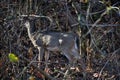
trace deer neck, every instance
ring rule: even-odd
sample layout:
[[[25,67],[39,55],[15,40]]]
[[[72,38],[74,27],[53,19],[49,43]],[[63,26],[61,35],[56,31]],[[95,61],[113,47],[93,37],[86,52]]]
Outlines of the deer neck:
[[[35,27],[33,22],[29,23],[31,22],[28,22],[27,25],[26,25],[29,38],[32,40],[34,32],[35,32],[35,28],[33,27]]]

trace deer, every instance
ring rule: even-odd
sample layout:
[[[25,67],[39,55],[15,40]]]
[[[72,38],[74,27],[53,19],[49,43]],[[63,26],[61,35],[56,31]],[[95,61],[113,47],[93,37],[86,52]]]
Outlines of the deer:
[[[45,55],[46,68],[48,67],[47,63],[49,58],[49,51],[57,51],[59,52],[67,58],[71,67],[73,65],[75,64],[77,60],[81,59],[79,52],[78,41],[78,35],[72,32],[63,32],[43,31],[44,32],[40,31],[34,32],[33,29],[35,26],[34,27],[34,22],[35,20],[40,18],[42,17],[48,19],[51,23],[52,21],[49,17],[45,16],[32,15],[26,16],[28,15],[21,15],[21,18],[22,16],[24,22],[24,26],[26,27],[29,38],[34,46],[34,47],[38,49],[39,54],[38,55],[38,61],[41,62],[43,58],[45,52]],[[46,50],[46,54],[45,51],[45,49]],[[39,65],[40,67],[40,64]]]

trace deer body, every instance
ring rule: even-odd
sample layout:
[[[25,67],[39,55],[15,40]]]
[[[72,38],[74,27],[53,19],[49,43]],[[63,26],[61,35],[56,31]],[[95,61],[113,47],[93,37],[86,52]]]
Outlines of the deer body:
[[[74,62],[79,59],[80,59],[79,50],[79,49],[77,45],[77,40],[78,36],[74,33],[70,32],[72,33],[60,32],[39,32],[41,31],[34,33],[36,32],[32,31],[32,27],[34,27],[33,25],[33,21],[26,20],[28,21],[25,22],[25,26],[27,29],[28,35],[34,46],[34,47],[38,48],[39,52],[38,58],[40,62],[41,61],[43,57],[44,50],[47,50],[48,52],[51,51],[57,51],[61,52],[61,54],[66,56],[66,57],[69,61],[70,64],[76,63]],[[46,59],[47,61],[49,57],[49,53],[46,53]]]
[[[36,45],[37,43],[37,47],[38,47],[42,46],[47,49],[45,50],[52,51],[57,51],[61,52],[61,54],[65,55],[71,62],[72,58],[76,58],[76,59],[80,57],[78,52],[78,48],[76,44],[76,38],[74,34],[72,33],[68,33],[54,32],[48,32],[46,33],[39,33],[39,35],[38,36],[34,38],[35,42],[36,43],[32,43]]]

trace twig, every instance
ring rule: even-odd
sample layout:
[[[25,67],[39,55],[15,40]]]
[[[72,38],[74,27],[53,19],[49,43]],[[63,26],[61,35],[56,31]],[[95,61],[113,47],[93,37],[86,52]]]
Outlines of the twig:
[[[49,20],[50,21],[50,25],[47,27],[51,27],[52,26],[52,22],[53,22],[51,18],[47,16],[43,16],[35,15],[31,14],[33,15],[21,15],[18,17],[29,17],[27,16],[32,17],[41,18],[45,18]]]
[[[49,80],[56,80],[56,79],[46,73],[42,70],[40,69],[32,63],[31,63],[32,62],[23,56],[20,56],[22,59],[23,60],[27,62],[32,64],[31,65],[31,66],[42,74]]]
[[[20,78],[18,77],[23,74],[27,68],[27,67],[31,65],[36,58],[38,56],[34,56],[36,57],[25,67],[24,68],[16,77],[16,78]]]
[[[99,73],[99,76],[97,80],[100,80],[100,76],[101,76],[104,69],[111,59],[115,54],[115,53],[120,52],[120,48],[116,50],[115,50],[109,59],[108,59],[103,67]]]
[[[107,26],[109,27],[110,26],[114,26],[112,27],[116,26],[120,26],[120,24],[98,24],[94,27],[99,27],[103,28]],[[86,25],[91,26],[94,24],[81,23],[81,25],[86,26]],[[74,23],[76,24],[70,25],[73,27],[79,25],[79,23]]]

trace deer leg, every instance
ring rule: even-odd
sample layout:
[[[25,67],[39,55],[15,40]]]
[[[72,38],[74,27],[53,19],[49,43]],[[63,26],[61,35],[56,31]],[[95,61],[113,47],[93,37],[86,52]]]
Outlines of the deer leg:
[[[46,51],[45,54],[45,71],[48,72],[48,63],[49,55],[49,51]]]
[[[38,67],[42,66],[41,65],[41,62],[43,58],[44,50],[40,47],[38,47],[39,54],[38,55],[38,59],[39,63],[38,61]]]

